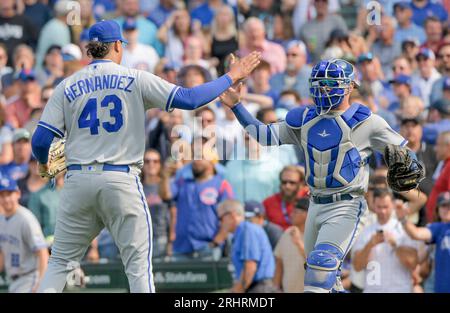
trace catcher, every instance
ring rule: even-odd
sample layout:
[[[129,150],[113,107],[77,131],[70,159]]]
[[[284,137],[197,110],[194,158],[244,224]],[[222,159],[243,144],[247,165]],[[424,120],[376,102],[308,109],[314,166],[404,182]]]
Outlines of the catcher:
[[[313,67],[310,79],[310,93],[315,105],[308,107],[298,107],[288,112],[285,121],[273,124],[265,125],[251,116],[240,102],[240,85],[231,88],[221,96],[222,103],[230,107],[243,127],[263,145],[295,144],[302,147],[305,154],[306,166],[306,177],[311,193],[311,200],[305,230],[305,251],[307,256],[304,292],[327,292],[343,290],[340,280],[340,269],[342,262],[349,251],[361,227],[360,220],[368,208],[364,196],[368,186],[369,172],[368,159],[374,150],[384,153],[389,170],[388,182],[392,189],[399,192],[414,189],[424,177],[423,167],[418,163],[414,154],[404,146],[408,142],[388,126],[386,121],[363,105],[349,102],[349,98],[353,89],[358,87],[353,66],[344,60],[334,59],[321,61]]]

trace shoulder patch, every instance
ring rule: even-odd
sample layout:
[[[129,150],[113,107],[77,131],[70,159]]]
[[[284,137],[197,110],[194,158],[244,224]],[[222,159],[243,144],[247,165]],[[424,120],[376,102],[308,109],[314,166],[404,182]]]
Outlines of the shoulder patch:
[[[353,128],[363,121],[367,119],[371,114],[371,112],[369,108],[361,104],[355,103],[351,105],[351,106],[346,112],[341,115],[342,118],[350,128]]]
[[[303,115],[306,108],[307,107],[298,107],[293,109],[292,109],[288,112],[286,116],[285,121],[289,127],[293,128],[300,128],[303,124]]]

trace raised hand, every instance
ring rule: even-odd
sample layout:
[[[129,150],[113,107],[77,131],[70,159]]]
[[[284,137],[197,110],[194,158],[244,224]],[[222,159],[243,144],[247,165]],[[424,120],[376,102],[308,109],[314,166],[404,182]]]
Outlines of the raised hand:
[[[254,51],[245,57],[240,59],[236,59],[236,57],[231,53],[230,65],[230,69],[228,74],[232,79],[234,83],[238,82],[243,79],[250,75],[251,72],[257,67],[260,62],[261,58],[261,53]]]

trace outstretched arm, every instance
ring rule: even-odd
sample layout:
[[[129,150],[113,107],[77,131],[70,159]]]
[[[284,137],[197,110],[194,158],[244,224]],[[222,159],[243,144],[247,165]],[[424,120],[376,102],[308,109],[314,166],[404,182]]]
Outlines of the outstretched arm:
[[[236,88],[231,87],[220,96],[221,103],[229,107],[235,115],[239,122],[247,132],[263,146],[267,146],[287,144],[296,144],[295,135],[292,129],[289,128],[285,122],[283,122],[266,125],[252,116],[240,102],[242,83],[239,83]]]
[[[259,63],[261,56],[259,52],[254,52],[249,55],[233,63],[230,67],[230,71],[226,74],[215,80],[193,88],[186,88],[180,87],[174,88],[169,96],[169,100],[166,107],[166,111],[176,108],[187,110],[194,110],[214,100],[234,84],[247,77]]]

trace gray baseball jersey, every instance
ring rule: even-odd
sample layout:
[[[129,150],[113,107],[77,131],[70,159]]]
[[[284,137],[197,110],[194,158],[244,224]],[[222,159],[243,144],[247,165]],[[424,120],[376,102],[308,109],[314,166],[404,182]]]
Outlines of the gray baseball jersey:
[[[127,68],[108,60],[97,60],[64,80],[56,88],[51,98],[45,107],[41,120],[38,125],[51,130],[59,137],[63,137],[66,131],[66,157],[67,165],[78,164],[107,163],[121,165],[137,164],[141,165],[145,146],[145,110],[152,108],[169,108],[176,91],[176,86],[150,73]]]
[[[294,144],[302,147],[305,153],[306,165],[306,177],[312,196],[326,196],[341,193],[350,193],[357,197],[367,191],[369,176],[369,167],[367,161],[373,151],[383,152],[387,144],[404,145],[408,142],[390,127],[384,119],[377,115],[372,113],[365,107],[354,103],[347,111],[331,112],[324,116],[318,116],[313,109],[301,110],[288,114],[285,121],[270,125],[273,131],[277,136],[280,144]]]
[[[37,270],[37,258],[35,254],[38,250],[47,247],[40,225],[35,216],[27,209],[20,206],[15,214],[8,218],[0,216],[0,249],[4,257],[5,267],[6,272],[9,277],[17,275],[23,275]]]

